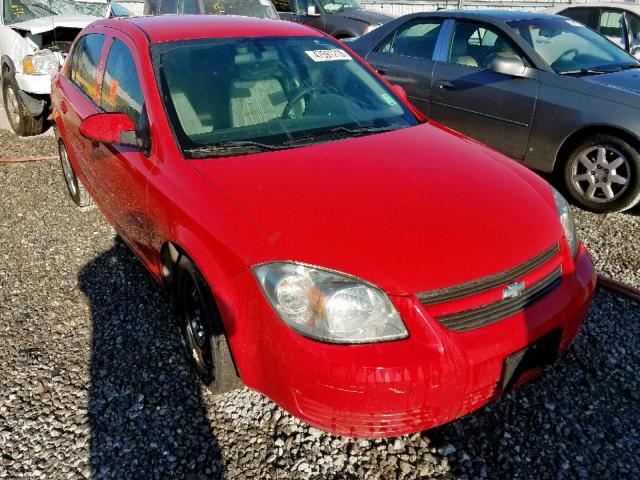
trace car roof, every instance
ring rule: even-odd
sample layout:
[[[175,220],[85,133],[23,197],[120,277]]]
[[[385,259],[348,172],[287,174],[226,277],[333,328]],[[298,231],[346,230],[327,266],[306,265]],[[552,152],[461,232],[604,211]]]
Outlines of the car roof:
[[[577,3],[557,5],[546,10],[552,12],[558,12],[563,11],[568,9],[583,8],[604,8],[617,9],[624,10],[640,14],[640,5],[634,4],[621,3],[603,2],[587,2],[583,3]]]
[[[460,18],[490,20],[500,22],[506,22],[518,20],[528,20],[548,18],[555,18],[557,15],[542,12],[506,10],[489,9],[485,10],[475,10],[471,11],[467,10],[440,10],[434,13],[440,16],[445,16],[455,18]]]
[[[122,18],[105,20],[97,23],[106,26],[118,26],[125,30],[123,23],[130,24],[144,32],[150,43],[157,43],[173,41],[209,38],[252,37],[275,36],[323,36],[316,30],[296,23],[277,20],[227,15],[161,15],[157,16],[149,16]]]

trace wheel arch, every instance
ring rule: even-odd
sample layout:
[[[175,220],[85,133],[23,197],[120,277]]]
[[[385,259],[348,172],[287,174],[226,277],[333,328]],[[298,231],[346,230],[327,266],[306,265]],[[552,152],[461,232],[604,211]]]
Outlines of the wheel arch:
[[[618,137],[633,147],[640,153],[640,138],[631,132],[621,127],[605,124],[594,124],[582,128],[572,133],[563,141],[558,150],[554,162],[554,173],[562,169],[567,156],[579,143],[592,136],[599,134],[607,134]]]
[[[232,361],[237,375],[242,379],[242,336],[241,329],[236,328],[236,320],[233,314],[233,309],[230,304],[230,293],[224,282],[225,274],[219,263],[215,259],[211,251],[194,235],[190,231],[179,227],[177,236],[172,240],[165,240],[161,245],[159,257],[160,267],[159,271],[162,283],[169,293],[170,305],[173,314],[176,310],[176,300],[173,289],[175,268],[180,258],[184,255],[193,263],[204,279],[214,299],[214,305],[221,319],[229,347]]]

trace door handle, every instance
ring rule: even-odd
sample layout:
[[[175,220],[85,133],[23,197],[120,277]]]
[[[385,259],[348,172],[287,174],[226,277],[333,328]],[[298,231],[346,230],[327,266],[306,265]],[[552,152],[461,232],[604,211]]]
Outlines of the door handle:
[[[377,73],[383,76],[387,74],[387,68],[382,66],[373,66]]]
[[[456,87],[455,83],[451,81],[441,80],[436,83],[437,87],[441,90],[454,90]]]

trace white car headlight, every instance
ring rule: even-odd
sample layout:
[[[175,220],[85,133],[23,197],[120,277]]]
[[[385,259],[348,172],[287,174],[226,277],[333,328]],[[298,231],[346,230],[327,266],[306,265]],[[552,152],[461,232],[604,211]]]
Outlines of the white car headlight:
[[[407,337],[408,333],[398,313],[384,292],[374,286],[354,277],[315,267],[286,262],[274,262],[253,267],[253,271],[270,304],[285,323],[302,335],[318,340],[333,343],[367,343],[393,340]]]
[[[53,52],[45,49],[24,57],[23,62],[23,72],[27,74],[47,74],[47,75],[56,73],[60,67],[60,57]]]
[[[574,219],[568,203],[566,200],[555,188],[551,187],[553,194],[559,219],[564,230],[573,258],[577,254],[578,242]]]

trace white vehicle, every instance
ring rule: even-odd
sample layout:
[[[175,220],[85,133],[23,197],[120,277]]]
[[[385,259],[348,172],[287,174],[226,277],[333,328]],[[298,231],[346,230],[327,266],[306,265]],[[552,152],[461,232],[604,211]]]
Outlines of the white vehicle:
[[[28,136],[40,134],[49,129],[49,99],[52,75],[59,70],[76,35],[86,26],[95,20],[109,16],[110,6],[107,2],[102,3],[65,0],[0,0],[0,4],[2,15],[0,19],[0,71],[3,101],[10,125],[17,135]]]

